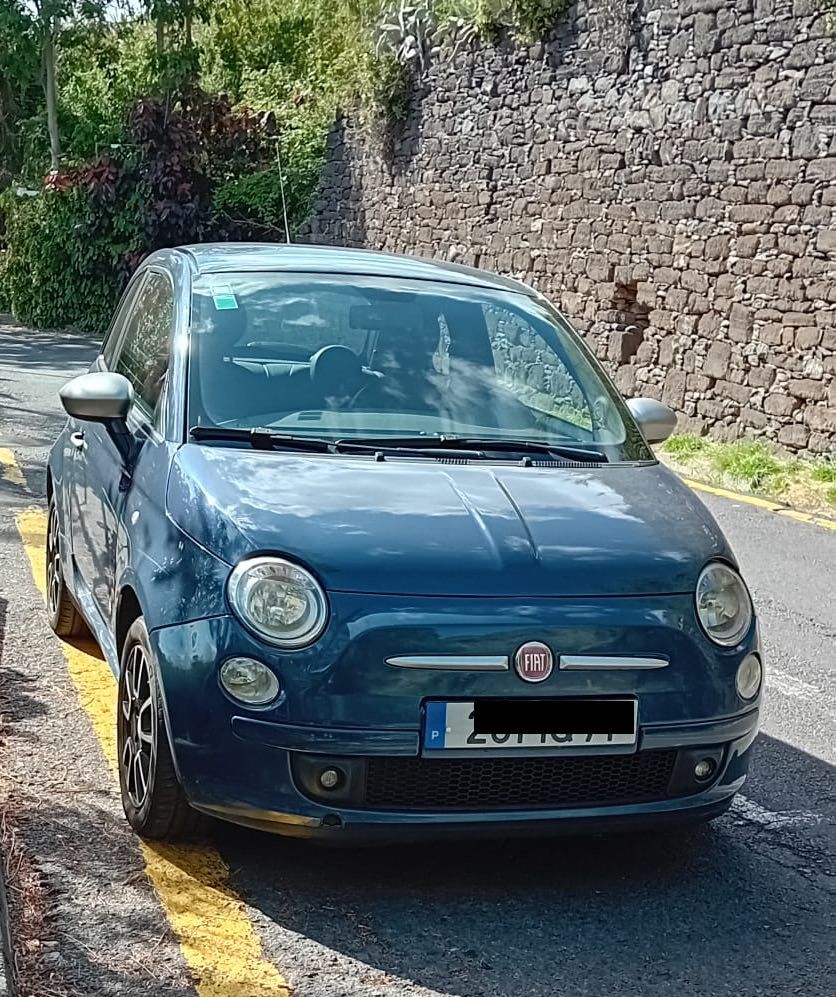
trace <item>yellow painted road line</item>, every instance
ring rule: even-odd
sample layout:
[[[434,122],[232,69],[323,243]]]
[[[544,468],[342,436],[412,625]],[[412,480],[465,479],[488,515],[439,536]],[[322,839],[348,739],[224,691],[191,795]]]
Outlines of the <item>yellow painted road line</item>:
[[[26,488],[26,482],[12,449],[0,447],[0,478],[10,483],[22,488]]]
[[[720,497],[762,508],[784,517],[830,530],[836,530],[836,520],[829,519],[789,508],[778,503],[755,496],[737,492],[714,486],[686,477],[682,477],[683,482],[694,490],[705,492]]]
[[[789,508],[783,508],[778,510],[778,514],[797,521],[810,524],[827,529],[836,531],[836,521]]]
[[[180,942],[182,952],[193,975],[199,997],[289,997],[288,985],[279,970],[264,958],[261,943],[240,900],[229,885],[229,869],[215,849],[204,846],[141,844],[147,872],[170,924]],[[74,687],[97,735],[105,757],[112,770],[117,773],[116,726],[117,682],[95,646],[61,644]],[[46,515],[40,510],[29,510],[17,516],[17,526],[30,562],[35,583],[43,597],[45,590],[45,563]]]

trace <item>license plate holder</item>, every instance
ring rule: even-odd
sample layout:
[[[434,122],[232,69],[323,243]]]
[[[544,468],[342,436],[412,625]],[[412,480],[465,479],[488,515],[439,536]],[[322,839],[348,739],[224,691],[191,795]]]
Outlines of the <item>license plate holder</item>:
[[[458,701],[430,700],[425,702],[422,743],[424,753],[437,756],[452,753],[493,753],[505,754],[515,751],[530,753],[556,753],[619,752],[635,750],[637,742],[637,721],[638,701],[634,698],[599,700],[583,699],[543,700]],[[586,729],[580,733],[490,730],[501,721],[504,706],[508,708],[509,726],[529,727],[546,722],[550,706],[554,706],[553,715],[564,725],[573,726],[569,722],[574,714],[586,721],[580,725],[589,728],[615,726],[615,730]],[[524,722],[527,702],[532,704],[529,721]],[[596,711],[600,714],[596,723]]]

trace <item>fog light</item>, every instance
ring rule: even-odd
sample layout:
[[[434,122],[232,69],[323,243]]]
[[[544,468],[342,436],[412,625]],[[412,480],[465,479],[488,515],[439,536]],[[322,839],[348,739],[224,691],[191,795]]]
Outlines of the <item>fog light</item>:
[[[745,658],[739,667],[736,674],[736,688],[740,697],[747,700],[755,697],[760,689],[762,678],[762,667],[760,659],[756,654],[752,653]]]
[[[225,660],[220,669],[219,676],[221,685],[229,695],[240,702],[250,706],[262,706],[268,704],[278,696],[280,689],[277,677],[266,665],[254,659],[243,657],[235,657]]]
[[[697,762],[694,768],[694,775],[697,780],[704,781],[708,779],[713,775],[716,766],[714,760],[709,758],[703,758]]]
[[[327,790],[332,790],[338,787],[341,781],[341,773],[335,769],[330,768],[322,771],[319,776],[319,782],[322,787]]]

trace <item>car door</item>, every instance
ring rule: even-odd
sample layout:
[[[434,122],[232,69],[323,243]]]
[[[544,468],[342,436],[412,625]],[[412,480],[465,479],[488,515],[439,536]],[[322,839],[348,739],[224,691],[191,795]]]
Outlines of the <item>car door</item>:
[[[119,521],[131,483],[131,475],[105,426],[86,422],[77,432],[83,437],[75,461],[75,475],[72,538],[77,586],[105,622],[112,617]],[[174,294],[171,279],[164,271],[148,270],[132,298],[114,349],[99,359],[99,369],[110,369],[127,377],[135,391],[134,403],[127,420],[138,461],[146,447],[155,446],[160,438],[158,430],[164,386],[167,374],[174,321]]]
[[[70,418],[66,429],[67,453],[73,459],[65,460],[69,521],[67,532],[73,562],[74,582],[78,587],[77,597],[87,604],[84,608],[90,608],[92,566],[89,562],[91,555],[90,532],[99,532],[88,505],[89,499],[87,485],[92,460],[98,459],[98,452],[91,455],[91,447],[98,448],[100,434],[94,430],[93,424]],[[91,366],[90,371],[113,370],[113,361],[129,320],[135,313],[135,305],[147,275],[143,272],[135,276],[124,293],[103,343],[102,349]]]

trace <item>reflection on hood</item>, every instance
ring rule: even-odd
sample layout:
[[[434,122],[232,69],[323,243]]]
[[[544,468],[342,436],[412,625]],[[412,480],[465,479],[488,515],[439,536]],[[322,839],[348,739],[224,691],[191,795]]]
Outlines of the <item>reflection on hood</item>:
[[[693,591],[698,573],[709,557],[732,556],[711,515],[684,485],[662,466],[636,466],[527,468],[495,463],[444,465],[435,460],[385,460],[265,452],[188,444],[178,452],[168,484],[168,509],[177,524],[200,543],[230,563],[257,552],[278,552],[310,566],[331,590],[419,595],[558,596],[664,594]]]

